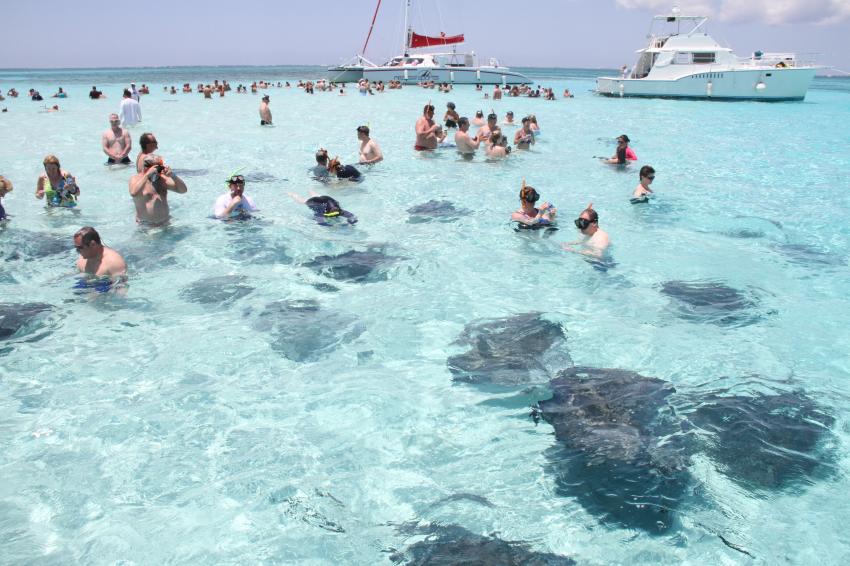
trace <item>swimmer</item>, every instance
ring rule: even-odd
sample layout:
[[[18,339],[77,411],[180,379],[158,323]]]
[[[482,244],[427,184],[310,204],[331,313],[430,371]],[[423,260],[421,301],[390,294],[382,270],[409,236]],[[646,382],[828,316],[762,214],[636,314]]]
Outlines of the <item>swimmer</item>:
[[[447,110],[444,116],[443,120],[447,129],[452,128],[457,128],[460,117],[456,110],[456,105],[452,102],[448,102],[446,106],[447,106]]]
[[[53,155],[48,155],[42,160],[45,172],[38,177],[35,197],[40,200],[46,197],[48,207],[61,207],[70,208],[76,206],[76,202],[80,192],[74,177],[68,172],[62,169],[58,158]]]
[[[77,231],[74,236],[74,245],[79,255],[76,264],[79,272],[98,277],[108,277],[114,281],[126,277],[126,264],[119,252],[102,244],[99,234],[93,227],[87,226]]]
[[[554,225],[556,218],[557,210],[554,206],[547,202],[542,203],[539,207],[535,207],[535,203],[539,200],[540,196],[533,187],[526,185],[524,178],[519,195],[521,207],[511,215],[511,221],[519,223],[521,227],[530,228],[534,228]]]
[[[310,173],[314,179],[322,181],[327,181],[329,176],[328,165],[328,153],[326,149],[320,148],[315,155],[316,162],[317,164],[309,170]]]
[[[272,116],[271,112],[269,108],[269,103],[270,99],[269,95],[263,95],[261,103],[259,107],[260,123],[261,126],[269,125],[270,127],[272,124]]]
[[[497,83],[494,87],[492,98],[494,100],[501,100],[502,98],[502,91],[499,85]]]
[[[315,221],[320,225],[327,226],[331,226],[334,220],[343,218],[351,225],[355,224],[358,220],[354,214],[341,208],[340,204],[332,197],[311,192],[311,198],[306,199],[295,193],[290,192],[289,195],[295,202],[307,205],[313,212]]]
[[[506,125],[515,126],[516,124],[514,120],[514,115],[513,111],[508,111],[506,114],[505,120],[502,125]]]
[[[339,160],[338,156],[328,162],[328,170],[329,174],[334,175],[339,179],[343,179],[356,182],[362,181],[363,177],[359,170],[350,165],[343,165]]]
[[[62,87],[59,87],[57,92],[51,97],[55,98],[67,98],[67,93],[65,93]]]
[[[466,159],[471,159],[480,146],[481,141],[477,136],[471,137],[468,132],[470,126],[468,118],[464,117],[460,117],[458,120],[458,131],[455,135],[455,142],[459,153]]]
[[[106,97],[101,91],[97,90],[97,86],[93,86],[92,89],[89,94],[90,99],[97,99],[106,98]]]
[[[627,135],[623,134],[617,138],[617,150],[613,157],[607,159],[603,158],[605,163],[615,165],[626,165],[630,161],[635,161],[638,159],[634,151],[628,146],[629,138]]]
[[[486,141],[490,136],[492,131],[497,130],[497,115],[492,111],[488,114],[486,123],[484,126],[480,127],[476,134],[479,139]]]
[[[491,159],[499,159],[507,157],[511,153],[511,148],[507,144],[507,139],[502,134],[500,129],[496,128],[490,134],[485,150],[487,157]]]
[[[480,127],[486,125],[483,116],[483,111],[477,110],[475,116],[470,122],[471,125]]]
[[[51,112],[58,112],[59,110],[59,106],[57,105],[53,105],[53,106],[47,109],[46,112],[50,113]]]
[[[415,126],[416,134],[416,139],[414,149],[419,151],[436,149],[440,142],[435,133],[439,126],[433,120],[435,110],[434,106],[429,103],[424,106],[423,110],[423,114],[417,121]]]
[[[532,114],[529,117],[530,127],[535,136],[539,136],[541,132],[540,133],[540,128],[537,121],[536,115]]]
[[[531,122],[530,117],[527,116],[522,118],[522,128],[515,133],[514,139],[514,143],[517,147],[517,149],[524,150],[528,150],[535,142],[535,138],[533,130],[531,128]]]
[[[6,197],[13,189],[13,185],[11,181],[1,175],[0,176],[0,222],[8,220],[8,216],[2,203],[2,199]]]
[[[106,165],[121,164],[132,164],[128,155],[132,147],[131,139],[128,131],[121,127],[119,115],[113,112],[109,117],[110,128],[105,131],[102,136],[102,147],[103,151],[108,157]]]
[[[653,192],[650,186],[655,177],[655,172],[654,168],[648,165],[644,165],[640,170],[639,175],[640,184],[636,187],[630,200],[632,204],[646,203],[649,202],[649,195],[653,193]]]
[[[221,219],[246,219],[251,217],[251,213],[256,211],[257,207],[254,201],[249,196],[244,194],[245,180],[243,176],[233,173],[226,182],[228,188],[228,192],[218,197],[215,203],[213,213],[216,218]]]
[[[582,235],[581,239],[571,242],[562,244],[562,248],[566,251],[591,256],[598,259],[602,258],[610,244],[610,239],[607,233],[598,227],[598,214],[592,207],[592,203],[589,203],[587,207],[574,222]],[[581,249],[572,248],[576,245],[580,245]]]
[[[376,141],[370,138],[370,130],[368,126],[362,125],[357,128],[357,137],[360,142],[359,159],[359,163],[365,165],[371,165],[379,162],[383,160],[383,155],[381,150]]]
[[[170,215],[170,209],[168,203],[168,190],[182,195],[187,192],[187,186],[178,176],[174,175],[170,167],[165,165],[161,157],[155,154],[148,154],[142,163],[143,171],[133,176],[129,182],[129,194],[133,199],[135,206],[137,222],[152,225],[162,225],[168,222]]]
[[[572,93],[571,93],[569,89],[565,89],[563,95],[564,98],[572,98],[574,97]]]

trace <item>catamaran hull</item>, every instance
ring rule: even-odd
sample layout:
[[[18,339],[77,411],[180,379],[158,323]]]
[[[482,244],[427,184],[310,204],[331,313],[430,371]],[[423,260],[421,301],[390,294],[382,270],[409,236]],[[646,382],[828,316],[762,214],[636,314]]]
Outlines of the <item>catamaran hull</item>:
[[[363,78],[372,81],[382,81],[386,83],[392,80],[400,81],[404,84],[417,84],[421,82],[432,81],[436,83],[469,84],[529,84],[533,82],[528,77],[504,67],[461,68],[453,67],[376,67],[376,68],[363,68]]]
[[[808,88],[818,68],[812,67],[805,68],[765,68],[750,70],[731,70],[710,71],[687,75],[674,80],[642,79],[626,79],[611,77],[597,77],[597,93],[604,96],[615,97],[645,97],[723,100],[798,101],[804,100]]]
[[[341,83],[352,82],[357,82],[363,78],[363,72],[364,68],[360,66],[340,66],[336,67],[329,67],[327,71],[327,79],[331,82]]]

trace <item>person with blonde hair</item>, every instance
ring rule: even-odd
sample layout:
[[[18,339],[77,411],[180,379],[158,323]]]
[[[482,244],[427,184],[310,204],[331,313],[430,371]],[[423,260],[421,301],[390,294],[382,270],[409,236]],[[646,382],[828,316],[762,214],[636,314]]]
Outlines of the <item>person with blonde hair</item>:
[[[38,200],[46,198],[48,207],[61,207],[70,208],[76,206],[80,190],[74,177],[68,172],[62,169],[58,158],[51,154],[45,157],[43,161],[45,172],[39,176],[35,195]]]
[[[5,198],[9,192],[13,191],[13,185],[11,181],[4,177],[5,176],[0,175],[0,222],[7,220],[7,215],[2,203],[2,198]]]

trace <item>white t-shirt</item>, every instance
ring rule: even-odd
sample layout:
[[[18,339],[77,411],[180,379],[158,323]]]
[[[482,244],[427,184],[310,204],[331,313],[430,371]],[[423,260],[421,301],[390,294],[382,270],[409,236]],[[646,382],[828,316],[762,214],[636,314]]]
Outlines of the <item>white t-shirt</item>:
[[[133,126],[142,120],[140,104],[132,98],[123,98],[121,104],[119,114],[121,118],[122,126]]]
[[[238,217],[244,214],[255,212],[257,208],[253,200],[248,196],[244,194],[242,196],[242,202],[230,212],[230,218]],[[233,199],[231,196],[230,191],[218,197],[214,206],[214,215],[218,218],[224,218],[224,212],[230,205]]]

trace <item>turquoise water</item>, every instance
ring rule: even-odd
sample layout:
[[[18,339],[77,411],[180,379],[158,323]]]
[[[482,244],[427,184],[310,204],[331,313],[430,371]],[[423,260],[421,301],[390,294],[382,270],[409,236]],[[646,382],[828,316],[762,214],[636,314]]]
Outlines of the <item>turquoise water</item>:
[[[850,195],[844,164],[850,136],[850,80],[818,78],[803,103],[776,104],[604,99],[592,95],[594,71],[526,70],[547,86],[574,91],[574,100],[487,99],[470,87],[445,94],[411,87],[370,97],[270,88],[275,128],[258,127],[258,96],[229,93],[224,99],[162,93],[162,85],[226,79],[232,83],[317,77],[320,68],[219,68],[0,72],[3,93],[15,86],[23,97],[0,103],[0,172],[16,184],[4,203],[12,219],[0,232],[0,303],[44,303],[53,309],[0,344],[0,466],[0,552],[7,563],[231,563],[380,564],[422,538],[401,527],[409,522],[451,524],[587,563],[726,563],[757,562],[840,564],[850,559],[848,505],[848,314]],[[817,464],[791,484],[769,487],[736,481],[716,456],[703,450],[688,456],[688,486],[663,529],[607,520],[560,486],[554,427],[530,418],[531,406],[550,395],[545,379],[509,387],[483,387],[453,381],[446,359],[466,349],[454,343],[469,323],[540,310],[564,328],[568,353],[575,365],[628,370],[675,385],[680,415],[690,414],[689,398],[712,393],[804,392],[832,419],[807,462]],[[135,149],[141,132],[154,131],[167,162],[186,173],[187,195],[171,195],[172,223],[166,230],[139,231],[127,191],[128,170],[104,168],[99,138],[126,82],[149,83],[152,94],[142,98],[143,124],[131,129]],[[449,100],[470,117],[477,109],[537,115],[544,133],[533,150],[497,163],[459,160],[449,149],[428,156],[413,152],[413,124],[429,98],[440,116]],[[126,297],[74,294],[72,233],[89,224],[128,259],[131,283]],[[386,157],[359,185],[324,187],[306,175],[319,145],[349,163],[357,161],[356,125],[368,122]],[[663,291],[669,281],[714,282],[746,293],[742,317],[730,324],[684,308]],[[559,248],[577,235],[571,221],[591,201],[612,240],[612,267],[601,270]],[[561,211],[561,230],[549,236],[515,233],[508,223],[523,177]],[[55,153],[83,190],[77,210],[47,210],[32,195],[46,153]],[[339,281],[308,268],[312,259],[352,251],[380,250],[394,258],[373,281]],[[238,226],[208,218],[227,174],[243,166],[262,219]],[[591,158],[614,153],[612,138],[627,132],[641,163],[656,167],[656,199],[644,208],[628,204],[638,168],[620,172]],[[360,218],[354,228],[321,228],[286,193],[329,193]],[[442,199],[468,211],[460,220],[411,223],[408,207]],[[23,96],[33,86],[48,97],[60,85],[70,93],[57,114]],[[110,98],[91,102],[86,93],[94,83]]]

